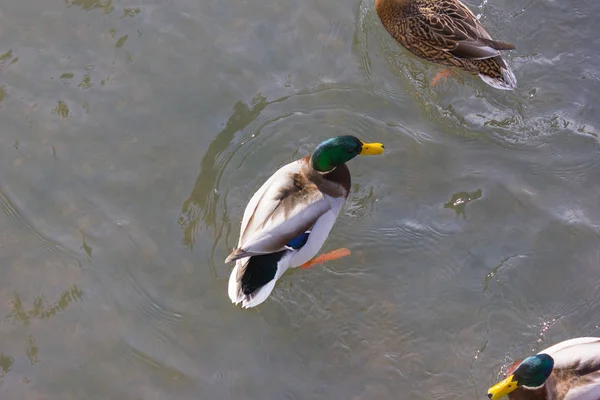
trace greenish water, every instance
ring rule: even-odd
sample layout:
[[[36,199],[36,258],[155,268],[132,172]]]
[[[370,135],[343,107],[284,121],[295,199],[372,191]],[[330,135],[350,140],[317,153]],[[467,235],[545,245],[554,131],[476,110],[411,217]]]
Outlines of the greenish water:
[[[9,399],[481,399],[507,362],[573,336],[600,335],[600,150],[597,119],[600,87],[596,1],[497,0],[493,2],[467,1],[494,37],[517,44],[506,57],[519,81],[516,92],[496,91],[466,74],[432,90],[429,83],[440,67],[416,59],[396,44],[379,23],[372,0],[290,0],[220,1],[5,0],[0,6],[0,219],[0,398]],[[231,305],[225,288],[231,267],[222,262],[236,242],[242,213],[251,195],[278,167],[310,152],[321,140],[339,134],[350,134],[386,144],[384,156],[354,159],[349,166],[353,176],[352,193],[323,250],[348,247],[353,255],[325,265],[286,273],[267,302],[254,311]]]

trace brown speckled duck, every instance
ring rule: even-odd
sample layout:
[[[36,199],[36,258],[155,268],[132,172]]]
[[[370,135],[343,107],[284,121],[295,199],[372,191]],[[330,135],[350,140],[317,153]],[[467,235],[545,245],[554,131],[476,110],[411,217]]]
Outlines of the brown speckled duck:
[[[445,66],[456,67],[478,76],[487,84],[497,89],[511,90],[516,87],[517,81],[509,66],[501,56],[499,51],[516,49],[514,45],[493,40],[472,12],[458,0],[375,0],[376,11],[386,29],[398,42],[415,55],[425,59]],[[432,81],[434,87],[440,79],[445,80],[448,75],[454,73],[447,69],[435,75]]]
[[[522,361],[513,363],[506,373],[507,378],[488,389],[488,397],[492,400],[498,400],[505,396],[510,400],[600,400],[600,337],[581,337],[564,341],[548,348],[533,356],[527,357]]]

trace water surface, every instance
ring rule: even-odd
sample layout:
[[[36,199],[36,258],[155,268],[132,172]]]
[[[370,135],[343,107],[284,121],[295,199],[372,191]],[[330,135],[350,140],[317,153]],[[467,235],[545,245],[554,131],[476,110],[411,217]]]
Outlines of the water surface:
[[[379,23],[372,0],[288,0],[224,1],[5,0],[0,7],[0,394],[3,399],[481,399],[507,362],[571,337],[600,334],[600,151],[597,115],[600,90],[597,20],[600,4],[592,0],[565,1],[529,0],[467,1],[495,38],[517,44],[506,57],[519,81],[514,92],[497,91],[466,74],[433,90],[428,83],[440,68],[412,56],[395,43]],[[316,268],[286,273],[268,301],[253,311],[232,306],[225,291],[231,267],[222,262],[236,242],[243,209],[252,194],[279,166],[310,153],[321,140],[339,134],[354,134],[365,140],[385,142],[386,155],[352,160],[353,191],[323,250],[348,247],[352,256]]]

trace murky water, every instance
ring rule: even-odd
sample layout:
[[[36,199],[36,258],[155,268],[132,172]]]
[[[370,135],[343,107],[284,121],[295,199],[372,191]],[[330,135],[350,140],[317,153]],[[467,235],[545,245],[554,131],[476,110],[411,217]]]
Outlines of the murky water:
[[[4,0],[0,6],[0,309],[0,398],[5,399],[481,399],[507,361],[571,337],[600,334],[600,150],[597,119],[600,84],[597,20],[600,4],[593,0],[562,1],[534,0],[467,1],[495,37],[518,45],[507,56],[520,85],[515,92],[496,91],[466,74],[433,90],[428,83],[440,68],[415,58],[394,42],[380,25],[372,0],[290,0],[222,1]],[[386,144],[385,156],[352,160],[353,191],[323,250],[348,246],[352,256],[311,269],[288,272],[265,304],[250,312],[233,306],[225,293],[230,267],[222,262],[236,242],[243,209],[251,195],[278,166],[309,153],[324,138],[347,133]]]

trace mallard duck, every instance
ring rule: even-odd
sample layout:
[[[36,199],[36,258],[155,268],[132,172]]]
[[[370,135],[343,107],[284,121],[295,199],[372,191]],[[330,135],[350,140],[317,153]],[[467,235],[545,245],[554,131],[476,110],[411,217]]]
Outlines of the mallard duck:
[[[478,76],[487,84],[497,89],[508,90],[514,89],[517,83],[516,78],[506,62],[500,55],[500,51],[516,49],[514,45],[493,40],[472,12],[458,0],[376,0],[375,4],[377,13],[386,29],[401,45],[414,54],[429,61],[447,66],[456,67]],[[447,69],[435,75],[432,81],[433,86],[453,72]]]
[[[508,394],[509,400],[600,400],[600,337],[582,337],[564,341],[548,348],[533,356],[526,358],[522,361],[513,363],[505,374],[507,378],[488,389],[488,397],[492,400],[497,400]]]
[[[245,210],[242,221],[239,241],[236,249],[226,258],[225,263],[236,262],[229,279],[228,294],[232,302],[246,308],[254,307],[265,301],[272,291],[276,282],[288,268],[301,266],[308,267],[312,264],[334,259],[349,254],[348,249],[340,249],[313,259],[324,243],[338,216],[350,191],[351,176],[346,163],[358,155],[375,155],[383,153],[385,147],[380,143],[365,143],[353,136],[338,136],[320,143],[312,154],[281,167],[265,182],[251,198]]]

